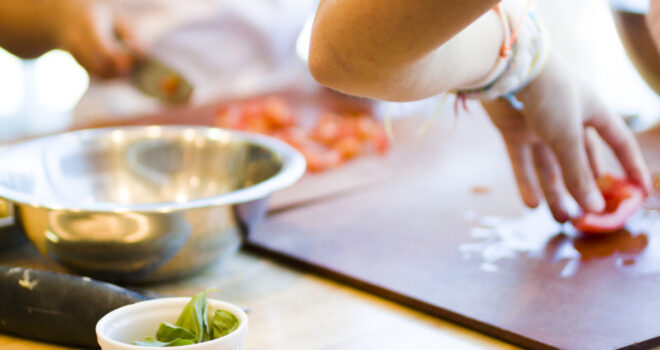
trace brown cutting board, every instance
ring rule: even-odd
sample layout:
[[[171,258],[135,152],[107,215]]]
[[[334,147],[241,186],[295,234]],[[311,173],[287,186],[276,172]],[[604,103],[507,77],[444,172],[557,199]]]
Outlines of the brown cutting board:
[[[660,207],[660,198],[653,198],[625,230],[608,237],[589,239],[581,238],[568,226],[560,226],[552,220],[546,208],[530,211],[521,205],[500,138],[484,117],[468,116],[460,119],[457,127],[451,134],[441,121],[424,138],[431,141],[406,149],[407,157],[381,160],[392,163],[373,170],[406,168],[374,186],[354,189],[348,193],[289,210],[273,213],[249,238],[252,249],[271,254],[440,317],[454,321],[527,348],[606,349],[633,347],[645,348],[660,344]],[[654,171],[660,171],[660,131],[639,136]]]

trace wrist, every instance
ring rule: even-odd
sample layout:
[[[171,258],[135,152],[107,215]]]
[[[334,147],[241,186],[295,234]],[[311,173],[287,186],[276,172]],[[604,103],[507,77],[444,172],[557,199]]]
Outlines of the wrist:
[[[547,60],[548,62],[539,70],[538,74],[528,81],[528,83],[520,89],[514,93],[515,97],[519,100],[524,104],[527,105],[532,101],[537,101],[539,97],[544,94],[545,85],[543,83],[543,77],[548,74],[548,71],[552,70],[551,65],[552,65],[551,61],[553,61],[555,53],[551,52],[548,56]]]
[[[531,1],[524,8],[516,1],[504,1],[493,10],[500,13],[505,29],[511,32],[505,37],[505,41],[502,46],[500,59],[492,72],[481,81],[477,87],[459,88],[456,92],[460,99],[477,99],[483,101],[502,99],[508,100],[515,109],[522,109],[523,104],[516,99],[516,95],[538,76],[543,69],[550,50],[549,40],[543,28],[529,8]]]

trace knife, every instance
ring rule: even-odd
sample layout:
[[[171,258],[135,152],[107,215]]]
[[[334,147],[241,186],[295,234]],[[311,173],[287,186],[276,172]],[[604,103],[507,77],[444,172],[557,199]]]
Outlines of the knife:
[[[151,57],[145,57],[140,60],[133,69],[130,78],[132,85],[145,94],[156,98],[163,102],[171,104],[181,104],[187,102],[190,98],[194,89],[191,83],[185,79],[185,77],[177,71],[163,62]]]
[[[7,333],[27,338],[65,345],[98,348],[95,330],[96,323],[107,313],[122,306],[149,299],[143,295],[112,284],[67,274],[19,267],[0,266],[0,332]]]

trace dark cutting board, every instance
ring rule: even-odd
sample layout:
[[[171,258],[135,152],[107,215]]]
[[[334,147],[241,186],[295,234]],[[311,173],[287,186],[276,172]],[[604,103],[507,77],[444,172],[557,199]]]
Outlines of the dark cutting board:
[[[355,188],[345,194],[288,210],[274,212],[249,238],[252,249],[271,254],[437,316],[451,320],[527,348],[608,349],[631,347],[646,348],[660,343],[660,269],[660,227],[659,198],[652,198],[628,229],[605,238],[581,239],[569,228],[556,225],[545,208],[529,211],[522,208],[500,137],[483,116],[460,117],[456,128],[449,134],[446,122],[439,121],[429,132],[403,151],[395,147],[394,152],[408,155],[385,158],[372,170],[396,169],[393,175],[371,186]],[[654,171],[660,170],[660,131],[639,136]]]

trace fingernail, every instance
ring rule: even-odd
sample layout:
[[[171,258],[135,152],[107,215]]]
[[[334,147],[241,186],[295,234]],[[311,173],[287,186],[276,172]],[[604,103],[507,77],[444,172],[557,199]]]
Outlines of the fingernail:
[[[586,203],[588,208],[584,208],[589,211],[594,212],[602,212],[605,208],[605,204],[604,200],[602,196],[599,192],[595,191],[591,191],[588,196],[587,199]]]
[[[570,216],[565,212],[559,212],[561,213],[556,213],[553,215],[556,222],[557,221],[559,223],[563,223],[567,222],[570,218]]]

